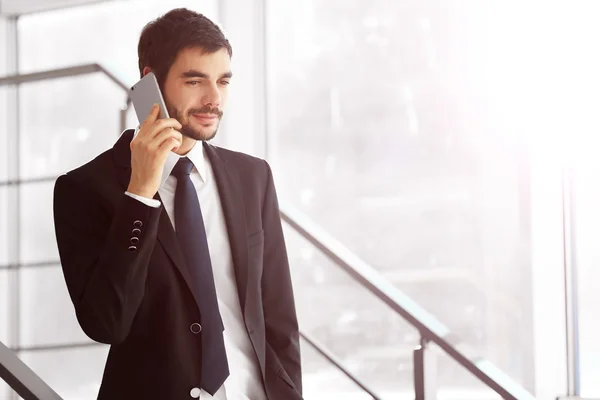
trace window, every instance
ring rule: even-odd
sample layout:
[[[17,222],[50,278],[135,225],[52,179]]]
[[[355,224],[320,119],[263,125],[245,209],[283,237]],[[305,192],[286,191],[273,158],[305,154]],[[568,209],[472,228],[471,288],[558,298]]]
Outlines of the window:
[[[205,14],[210,18],[215,18],[217,11],[217,1],[178,0],[166,2],[158,0],[129,0],[125,1],[107,1],[96,4],[23,16],[19,21],[19,48],[20,52],[19,65],[22,73],[51,69],[89,63],[100,63],[113,68],[122,76],[135,82],[139,77],[137,53],[137,44],[141,31],[145,24],[174,8],[185,7]]]
[[[11,292],[9,289],[9,285],[11,281],[12,275],[14,272],[7,269],[0,269],[0,341],[6,345],[10,344],[9,337],[9,319],[11,314],[10,312],[9,295]]]
[[[395,1],[335,1],[293,0],[268,3],[267,38],[269,156],[274,172],[280,197],[300,209],[442,321],[470,345],[531,391],[534,385],[531,318],[531,272],[529,238],[528,161],[526,152],[504,133],[500,115],[496,114],[492,102],[497,88],[487,83],[493,64],[494,40],[502,27],[491,24],[487,7],[483,2]],[[395,353],[406,342],[416,346],[418,339],[405,324],[387,324],[389,312],[374,309],[368,316],[355,314],[350,324],[341,316],[351,300],[362,289],[348,285],[335,296],[332,292],[308,327],[347,362],[357,357],[364,339],[376,334],[389,336],[390,340],[375,340],[369,350],[372,363],[356,365],[357,373],[375,386],[399,392],[412,387],[412,371],[399,371],[400,365],[410,369],[411,347],[404,348],[404,356]],[[440,367],[439,381],[447,389],[475,386],[458,369]],[[296,246],[289,246],[291,264],[305,266],[308,254]],[[310,283],[297,282],[297,293],[309,289]],[[388,375],[373,373],[375,368],[392,372]]]
[[[109,347],[104,345],[100,345],[95,347],[54,350],[28,351],[19,353],[20,359],[37,374],[55,391],[64,399],[71,399],[92,400],[97,398],[104,367],[108,353]],[[57,368],[57,360],[60,360],[60,367]]]
[[[60,265],[24,268],[19,271],[20,275],[19,280],[20,321],[19,338],[20,347],[25,348],[52,345],[68,345],[74,343],[82,344],[90,341],[78,324],[74,310],[64,279]]]

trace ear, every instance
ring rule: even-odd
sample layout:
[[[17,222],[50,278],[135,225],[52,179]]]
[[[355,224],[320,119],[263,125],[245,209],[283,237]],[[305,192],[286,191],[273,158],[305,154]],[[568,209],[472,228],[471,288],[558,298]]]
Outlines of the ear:
[[[147,67],[144,67],[142,75],[143,75],[142,77],[146,76],[148,73],[152,71],[150,67],[146,66]]]

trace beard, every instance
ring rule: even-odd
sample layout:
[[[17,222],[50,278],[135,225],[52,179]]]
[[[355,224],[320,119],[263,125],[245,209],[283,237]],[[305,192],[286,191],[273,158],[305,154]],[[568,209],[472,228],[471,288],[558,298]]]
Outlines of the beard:
[[[207,105],[201,108],[194,108],[190,109],[186,112],[181,111],[171,104],[166,104],[169,116],[178,120],[183,125],[179,132],[184,136],[199,141],[208,141],[214,138],[217,133],[223,113],[218,107],[214,107]],[[194,114],[205,114],[217,116],[218,120],[215,127],[211,127],[212,124],[202,125],[202,129],[198,129],[191,125],[191,120]]]

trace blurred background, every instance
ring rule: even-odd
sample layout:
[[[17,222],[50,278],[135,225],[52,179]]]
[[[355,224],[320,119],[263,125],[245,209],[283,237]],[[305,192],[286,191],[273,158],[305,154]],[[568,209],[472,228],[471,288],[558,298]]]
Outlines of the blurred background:
[[[62,275],[53,229],[52,190],[57,176],[86,162],[113,145],[124,128],[138,123],[124,89],[137,81],[137,42],[143,25],[173,8],[185,7],[202,13],[221,25],[233,45],[233,75],[230,104],[215,144],[266,158],[273,168],[282,209],[303,340],[305,399],[366,399],[373,398],[323,354],[329,354],[353,377],[384,399],[414,399],[419,389],[413,350],[424,340],[430,342],[427,381],[436,383],[431,399],[501,399],[496,387],[472,372],[473,368],[519,398],[600,398],[600,245],[599,73],[600,1],[389,0],[87,0],[0,0],[0,340],[64,399],[95,399],[109,348],[90,341],[78,326]],[[392,307],[365,284],[365,270],[395,298],[401,300]],[[412,305],[415,318],[442,327],[433,334],[396,311]],[[472,361],[467,368],[441,348],[439,338]],[[0,400],[21,398],[0,380]]]

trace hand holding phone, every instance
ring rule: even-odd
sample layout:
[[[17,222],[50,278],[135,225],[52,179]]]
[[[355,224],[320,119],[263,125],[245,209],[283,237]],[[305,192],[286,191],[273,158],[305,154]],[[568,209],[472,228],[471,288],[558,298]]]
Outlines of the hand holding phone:
[[[160,108],[157,104],[153,104],[149,114],[141,126],[137,135],[131,142],[131,173],[130,182],[127,191],[146,198],[153,198],[160,186],[163,169],[168,153],[176,150],[181,146],[182,136],[178,130],[183,127],[175,118],[159,118]]]
[[[168,111],[155,75],[153,72],[149,72],[131,87],[128,93],[133,105],[140,124],[148,117],[154,104],[158,104],[160,108],[160,112],[158,118],[169,118]]]

